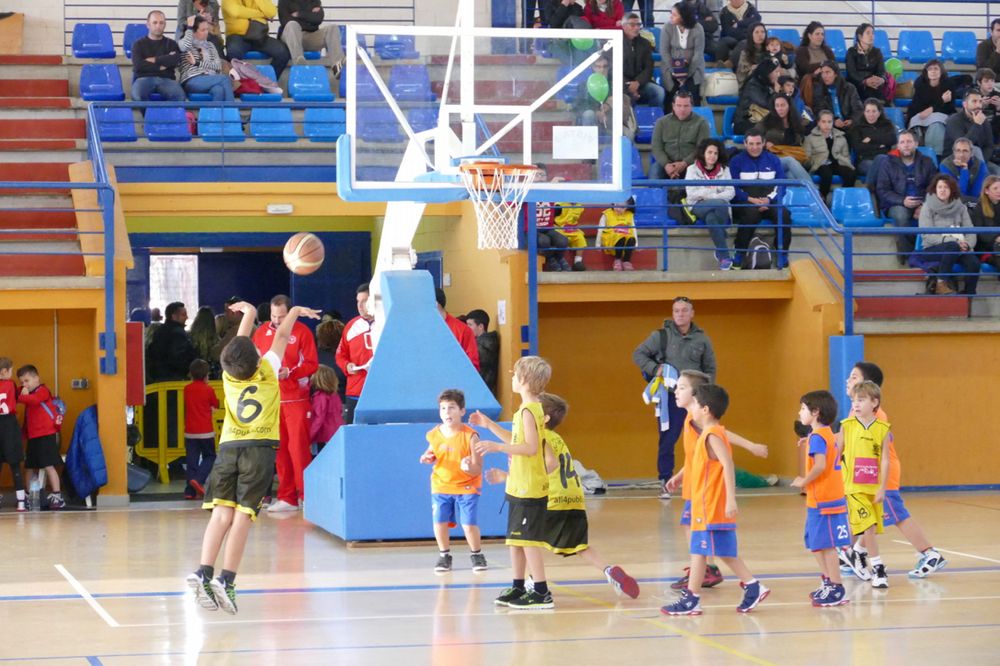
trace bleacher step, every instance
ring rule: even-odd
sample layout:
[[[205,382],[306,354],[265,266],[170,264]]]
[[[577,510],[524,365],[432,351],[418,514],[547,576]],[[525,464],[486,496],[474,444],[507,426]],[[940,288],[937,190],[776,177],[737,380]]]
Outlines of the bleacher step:
[[[942,296],[930,295],[915,295],[911,296],[879,296],[856,298],[855,319],[912,319],[927,318],[931,319],[952,318],[968,318],[970,311],[969,297],[954,295]]]
[[[0,139],[11,139],[18,140],[31,139],[84,138],[86,130],[86,120],[73,118],[61,119],[44,118],[46,119],[0,119]]]
[[[24,277],[44,275],[49,276],[81,276],[85,275],[84,259],[80,252],[80,244],[74,241],[23,242],[4,242],[4,256],[0,266],[0,276],[20,276]]]

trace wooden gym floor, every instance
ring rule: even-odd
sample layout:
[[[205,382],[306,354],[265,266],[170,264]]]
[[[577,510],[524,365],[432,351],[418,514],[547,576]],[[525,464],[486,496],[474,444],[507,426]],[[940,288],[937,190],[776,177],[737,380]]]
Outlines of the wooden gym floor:
[[[812,556],[802,547],[804,505],[799,495],[754,491],[740,496],[740,554],[772,591],[771,596],[749,616],[734,612],[741,593],[732,577],[703,595],[704,616],[669,619],[658,612],[688,556],[677,521],[682,502],[661,503],[647,492],[623,492],[588,501],[592,543],[611,562],[621,564],[643,584],[638,600],[618,599],[598,571],[579,558],[547,558],[557,610],[515,614],[494,608],[492,598],[510,582],[509,560],[504,546],[488,544],[489,572],[472,574],[464,544],[454,544],[455,571],[442,577],[432,572],[437,553],[433,546],[351,548],[306,523],[298,513],[281,519],[265,516],[254,526],[238,582],[240,613],[234,617],[197,608],[182,579],[196,564],[207,514],[181,502],[140,504],[131,509],[33,514],[0,513],[0,629],[0,662],[79,665],[92,664],[434,664],[438,665],[511,664],[837,664],[1000,663],[1000,493],[905,493],[908,507],[949,562],[948,568],[924,580],[908,580],[904,573],[914,565],[916,554],[893,527],[879,540],[890,572],[890,590],[877,591],[855,579],[847,581],[852,604],[836,609],[812,609],[806,594],[818,584]]]

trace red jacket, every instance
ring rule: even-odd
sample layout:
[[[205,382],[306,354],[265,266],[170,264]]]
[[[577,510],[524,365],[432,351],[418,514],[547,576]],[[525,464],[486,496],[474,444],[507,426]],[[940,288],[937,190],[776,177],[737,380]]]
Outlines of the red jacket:
[[[475,336],[469,326],[451,315],[446,313],[445,318],[445,322],[478,372],[480,365],[478,347]]]
[[[317,390],[311,396],[311,415],[309,429],[311,442],[326,444],[343,423],[342,411],[343,405],[337,393],[328,393]]]
[[[184,389],[184,399],[185,419],[184,434],[189,435],[214,433],[213,414],[213,409],[219,409],[218,399],[214,389],[204,380],[195,380],[186,385]]]
[[[312,332],[304,323],[298,321],[294,324],[282,362],[282,368],[289,370],[288,377],[279,381],[281,400],[285,402],[300,400],[309,400],[310,392],[309,379],[319,366],[317,348]],[[270,350],[276,328],[270,322],[259,327],[254,333],[252,340],[262,356]]]
[[[347,376],[346,396],[356,398],[360,396],[367,376],[367,369],[352,374],[348,372],[347,366],[349,362],[359,366],[367,364],[373,355],[371,335],[371,323],[366,319],[360,316],[356,316],[347,323],[344,330],[335,355],[337,365]]]
[[[621,0],[607,0],[613,2],[612,9],[613,16],[609,17],[606,13],[591,9],[589,2],[584,9],[584,19],[595,29],[620,29],[622,19],[624,15],[624,7]]]
[[[12,380],[0,380],[0,415],[15,414],[18,394],[20,390]]]
[[[28,439],[31,439],[56,434],[58,430],[53,421],[42,405],[45,402],[50,400],[52,396],[46,386],[41,384],[34,391],[18,397],[19,402],[25,405],[24,431]]]

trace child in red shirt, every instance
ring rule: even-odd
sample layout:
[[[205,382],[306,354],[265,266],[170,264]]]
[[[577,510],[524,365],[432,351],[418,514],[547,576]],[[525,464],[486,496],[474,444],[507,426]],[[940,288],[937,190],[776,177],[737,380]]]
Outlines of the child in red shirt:
[[[215,445],[215,433],[213,423],[213,410],[219,408],[219,402],[214,389],[208,384],[207,378],[210,368],[208,363],[201,359],[196,359],[190,364],[189,371],[192,380],[184,389],[186,467],[187,485],[184,492],[184,499],[196,499],[205,496],[204,487],[216,458]]]
[[[18,426],[16,411],[17,395],[18,391],[12,379],[13,367],[12,359],[5,357],[0,357],[0,467],[5,461],[10,467],[15,488],[17,501],[17,512],[27,511],[24,483],[21,472],[21,464],[24,454],[20,430]]]
[[[52,490],[47,499],[50,510],[58,510],[66,506],[60,491],[60,478],[55,466],[62,464],[57,435],[59,428],[53,417],[55,409],[51,402],[52,394],[41,381],[36,367],[30,364],[20,367],[16,373],[22,387],[18,401],[26,406],[23,429],[28,440],[25,461],[28,483],[30,487],[38,470],[43,470]]]
[[[339,380],[333,369],[325,365],[319,365],[316,371],[310,378],[311,392],[311,404],[309,426],[309,436],[314,455],[318,454],[343,423],[343,405],[339,395]]]

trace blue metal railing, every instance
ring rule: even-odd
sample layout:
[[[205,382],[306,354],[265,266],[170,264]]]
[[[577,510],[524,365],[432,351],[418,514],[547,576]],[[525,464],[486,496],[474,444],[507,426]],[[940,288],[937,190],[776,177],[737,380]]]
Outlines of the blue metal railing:
[[[100,362],[100,373],[112,375],[117,374],[117,360],[115,355],[117,347],[116,314],[116,299],[123,296],[116,293],[115,284],[116,233],[115,224],[115,192],[109,180],[98,129],[94,108],[90,106],[88,110],[87,124],[88,156],[91,162],[96,185],[98,186],[98,202],[102,213],[104,236],[105,330],[99,334],[99,348],[104,352]]]

